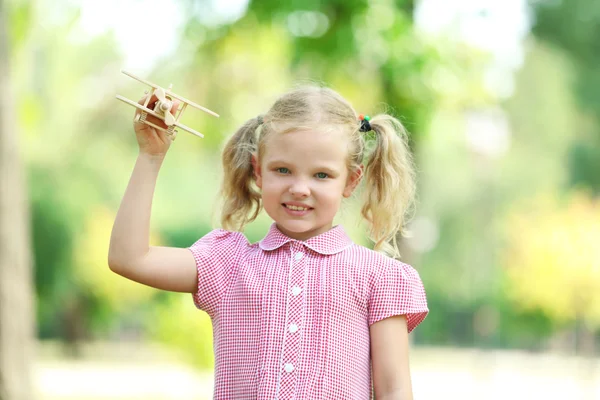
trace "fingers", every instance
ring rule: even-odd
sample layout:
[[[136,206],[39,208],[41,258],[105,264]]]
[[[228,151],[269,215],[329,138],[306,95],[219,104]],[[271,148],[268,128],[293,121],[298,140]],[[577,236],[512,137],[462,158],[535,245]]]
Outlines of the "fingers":
[[[179,100],[175,99],[173,99],[173,104],[170,111],[174,116],[175,114],[178,109],[181,102]]]
[[[144,105],[145,101],[149,95],[150,96],[151,96],[148,104],[147,107],[150,108],[150,105],[154,103],[158,100],[156,96],[153,93],[150,95],[146,92],[144,96],[138,101],[138,104]]]

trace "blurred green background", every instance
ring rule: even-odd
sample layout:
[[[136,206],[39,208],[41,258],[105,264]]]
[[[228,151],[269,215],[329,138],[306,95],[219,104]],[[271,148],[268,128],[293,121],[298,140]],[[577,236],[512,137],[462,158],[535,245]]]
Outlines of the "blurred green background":
[[[182,122],[205,134],[204,140],[180,131],[161,172],[153,205],[152,244],[186,247],[213,228],[221,164],[219,152],[224,139],[246,120],[264,112],[279,94],[299,82],[324,82],[344,95],[361,114],[388,112],[400,118],[409,130],[419,172],[419,202],[410,226],[411,236],[402,242],[404,261],[417,267],[427,290],[430,314],[412,335],[415,391],[427,399],[425,386],[437,384],[433,370],[450,373],[460,367],[452,363],[472,351],[494,357],[472,362],[466,370],[475,375],[481,364],[500,365],[500,354],[524,354],[523,358],[559,355],[586,367],[563,387],[579,387],[582,398],[600,398],[598,356],[600,352],[600,102],[600,3],[593,0],[482,1],[434,0],[172,1],[2,0],[9,50],[0,56],[8,60],[16,131],[29,201],[38,351],[34,384],[41,388],[40,398],[52,398],[47,372],[54,363],[102,360],[119,343],[137,349],[158,346],[191,371],[212,371],[211,320],[193,307],[190,295],[161,292],[127,281],[110,272],[107,265],[108,242],[113,221],[138,151],[132,128],[133,108],[115,100],[116,93],[137,101],[147,87],[119,73],[122,68],[176,92],[222,115],[217,119],[190,108]],[[340,219],[356,241],[366,244],[354,204],[348,204]],[[264,216],[245,230],[251,242],[259,240],[271,222]],[[187,398],[172,392],[155,398]],[[507,368],[527,363],[514,359]]]

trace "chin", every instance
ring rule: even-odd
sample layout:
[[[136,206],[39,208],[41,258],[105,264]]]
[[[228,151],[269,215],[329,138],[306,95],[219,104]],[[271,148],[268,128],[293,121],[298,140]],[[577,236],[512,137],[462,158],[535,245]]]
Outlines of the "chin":
[[[316,228],[314,224],[308,223],[304,221],[291,221],[275,221],[279,227],[293,233],[303,233],[311,231]]]
[[[305,221],[288,221],[279,222],[275,221],[280,230],[287,234],[291,237],[296,235],[295,239],[302,240],[306,240],[311,237],[315,236],[326,231],[330,229],[332,225],[318,225],[313,223],[309,223]],[[306,237],[304,236],[309,235]]]

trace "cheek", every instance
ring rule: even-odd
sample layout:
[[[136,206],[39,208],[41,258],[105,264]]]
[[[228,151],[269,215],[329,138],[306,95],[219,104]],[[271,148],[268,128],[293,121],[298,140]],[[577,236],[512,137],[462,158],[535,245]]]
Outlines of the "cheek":
[[[330,185],[327,187],[322,189],[321,192],[322,198],[332,205],[340,205],[343,198],[344,185],[341,183],[337,183],[334,185]]]
[[[270,197],[268,198],[278,197],[284,189],[284,184],[283,180],[276,177],[268,176],[268,175],[263,177],[262,182],[262,186],[261,190],[262,190],[263,197]]]

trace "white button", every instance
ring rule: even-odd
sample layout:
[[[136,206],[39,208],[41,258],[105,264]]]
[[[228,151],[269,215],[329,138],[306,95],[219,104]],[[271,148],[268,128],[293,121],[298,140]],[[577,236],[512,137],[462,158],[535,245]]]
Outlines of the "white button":
[[[290,363],[286,363],[284,367],[285,371],[289,373],[291,373],[294,369],[294,365]]]
[[[296,261],[301,260],[304,255],[303,253],[299,252],[297,253],[296,253],[294,257]]]
[[[293,333],[297,332],[299,328],[298,327],[296,324],[290,324],[289,329],[290,332]]]
[[[292,294],[295,296],[299,295],[302,291],[302,290],[303,289],[298,286],[294,286],[292,290]]]

